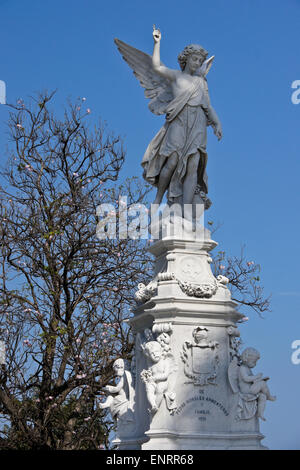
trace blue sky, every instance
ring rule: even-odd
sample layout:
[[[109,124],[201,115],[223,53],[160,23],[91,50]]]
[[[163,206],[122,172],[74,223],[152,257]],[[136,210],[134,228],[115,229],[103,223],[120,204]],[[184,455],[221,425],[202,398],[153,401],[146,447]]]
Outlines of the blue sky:
[[[266,292],[272,294],[272,311],[261,320],[254,312],[241,330],[245,344],[259,349],[263,355],[256,369],[271,376],[270,390],[279,397],[276,403],[269,403],[266,412],[267,422],[261,425],[265,444],[274,449],[300,449],[300,411],[299,407],[300,367],[291,363],[291,342],[300,338],[300,302],[299,261],[300,152],[300,105],[291,104],[292,82],[300,79],[299,42],[300,20],[300,0],[222,0],[150,1],[52,0],[48,2],[33,0],[0,0],[0,79],[6,82],[8,103],[32,95],[37,91],[58,89],[56,101],[59,110],[67,97],[86,97],[92,120],[99,116],[107,122],[108,127],[125,138],[127,154],[123,175],[142,175],[140,162],[146,147],[163,122],[163,118],[151,115],[141,88],[115,47],[112,38],[117,37],[148,53],[152,52],[152,24],[159,26],[162,32],[161,56],[164,64],[177,68],[177,55],[188,43],[200,43],[216,58],[207,78],[212,102],[223,124],[224,139],[219,143],[209,128],[208,155],[209,194],[214,203],[206,217],[224,223],[214,237],[223,249],[235,255],[245,243],[248,258],[261,264],[263,282]],[[0,157],[5,158],[7,108],[0,106]]]

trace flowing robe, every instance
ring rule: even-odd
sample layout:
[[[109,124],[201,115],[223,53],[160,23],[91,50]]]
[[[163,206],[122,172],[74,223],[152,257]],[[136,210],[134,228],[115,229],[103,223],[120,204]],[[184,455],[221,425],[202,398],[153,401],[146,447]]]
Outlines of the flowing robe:
[[[195,76],[191,86],[170,102],[166,111],[166,121],[164,125],[152,140],[147,148],[142,161],[142,165],[144,169],[144,178],[153,185],[157,186],[161,171],[168,157],[175,152],[178,154],[178,161],[170,181],[168,189],[168,199],[173,202],[183,194],[183,183],[187,168],[188,158],[198,151],[200,154],[200,159],[198,167],[198,183],[203,191],[207,194],[207,176],[205,171],[207,162],[206,144],[207,136],[206,127],[211,124],[210,115],[210,103],[209,99],[206,79],[200,76]]]

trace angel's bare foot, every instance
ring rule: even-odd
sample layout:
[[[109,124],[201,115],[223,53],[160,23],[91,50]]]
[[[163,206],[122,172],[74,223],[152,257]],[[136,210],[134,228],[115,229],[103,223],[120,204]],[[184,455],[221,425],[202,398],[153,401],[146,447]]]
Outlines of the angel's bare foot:
[[[102,409],[109,408],[111,405],[113,401],[113,397],[112,396],[108,396],[110,397],[107,397],[105,401],[101,403],[99,403],[99,408]]]
[[[150,410],[149,408],[149,412],[152,414],[154,414],[158,411],[158,407],[155,405],[154,404]]]
[[[276,396],[271,396],[267,399],[270,401],[276,401]]]

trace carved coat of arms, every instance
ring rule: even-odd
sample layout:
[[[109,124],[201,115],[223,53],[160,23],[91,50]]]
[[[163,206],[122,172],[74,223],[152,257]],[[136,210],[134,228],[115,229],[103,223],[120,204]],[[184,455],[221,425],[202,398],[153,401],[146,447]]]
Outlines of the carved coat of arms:
[[[186,376],[191,380],[186,383],[192,383],[201,386],[212,384],[216,385],[218,361],[218,343],[215,341],[208,341],[208,328],[198,326],[193,332],[193,341],[185,341],[183,345],[183,349],[181,354],[181,358],[184,363],[184,371]]]

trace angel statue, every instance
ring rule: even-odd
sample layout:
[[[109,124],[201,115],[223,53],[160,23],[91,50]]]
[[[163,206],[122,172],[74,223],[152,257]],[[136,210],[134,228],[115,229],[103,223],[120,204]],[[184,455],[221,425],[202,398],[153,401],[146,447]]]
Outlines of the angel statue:
[[[176,395],[174,391],[176,378],[175,374],[177,370],[177,365],[174,357],[171,351],[170,342],[170,334],[172,331],[172,325],[168,323],[158,324],[154,325],[152,331],[148,329],[144,330],[144,335],[138,334],[137,338],[138,342],[138,346],[145,356],[147,364],[147,368],[142,370],[140,376],[145,385],[146,393],[149,405],[149,411],[152,416],[157,412],[164,398],[165,398],[166,406],[171,415],[177,410]],[[157,336],[155,340],[154,332]]]
[[[120,379],[116,386],[108,385],[103,389],[107,392],[110,393],[105,402],[99,404],[100,409],[110,408],[111,416],[118,421],[126,422],[130,422],[134,421],[134,394],[135,396],[132,377],[130,371],[126,370],[124,360],[120,358],[115,361],[113,365],[114,375]]]
[[[206,128],[211,124],[218,139],[222,138],[222,128],[216,113],[210,103],[206,78],[214,57],[207,58],[208,53],[202,46],[194,44],[185,47],[178,57],[181,71],[167,68],[160,60],[160,53],[161,31],[153,26],[154,49],[152,57],[117,39],[115,42],[121,54],[145,89],[145,96],[150,99],[149,108],[156,115],[166,114],[166,122],[150,143],[147,148],[142,161],[144,172],[143,176],[148,182],[157,187],[157,191],[154,204],[160,204],[166,191],[169,204],[178,203],[182,205],[195,203],[195,194],[200,194],[203,202],[209,207],[206,167],[207,162],[206,143],[207,135]]]

